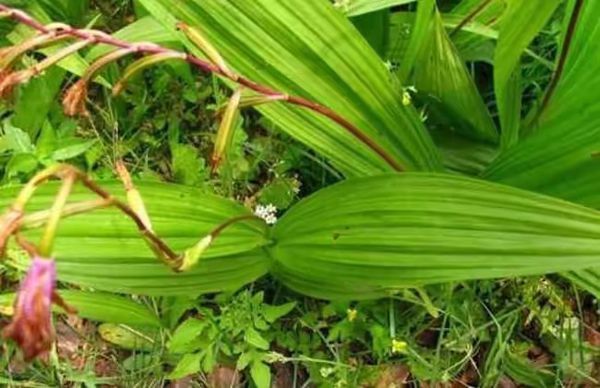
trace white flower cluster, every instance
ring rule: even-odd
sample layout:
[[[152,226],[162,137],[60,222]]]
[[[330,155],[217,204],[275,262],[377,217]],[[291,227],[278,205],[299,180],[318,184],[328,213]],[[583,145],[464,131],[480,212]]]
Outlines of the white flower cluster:
[[[278,209],[272,204],[266,205],[257,205],[255,209],[254,214],[258,217],[263,219],[267,224],[271,225],[277,223],[277,218],[276,214]]]

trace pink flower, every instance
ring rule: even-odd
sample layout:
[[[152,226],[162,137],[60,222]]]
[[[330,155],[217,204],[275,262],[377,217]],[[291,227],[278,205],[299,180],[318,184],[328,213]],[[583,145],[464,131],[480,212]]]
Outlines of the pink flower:
[[[22,282],[15,302],[14,315],[12,321],[3,331],[4,337],[13,339],[23,351],[24,358],[27,362],[49,351],[54,340],[54,330],[52,326],[52,317],[51,310],[53,302],[61,306],[68,312],[75,312],[68,306],[64,302],[56,292],[56,266],[54,260],[35,256],[32,261],[30,268]]]

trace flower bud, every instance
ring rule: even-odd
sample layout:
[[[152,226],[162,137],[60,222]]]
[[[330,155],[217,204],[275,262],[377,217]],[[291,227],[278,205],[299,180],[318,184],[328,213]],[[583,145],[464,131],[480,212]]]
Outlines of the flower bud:
[[[213,235],[209,234],[202,239],[195,245],[191,248],[187,249],[182,256],[180,265],[175,269],[179,272],[183,272],[188,270],[195,266],[201,258],[203,254],[206,250],[211,244],[213,240]]]
[[[85,105],[87,94],[87,82],[83,80],[80,80],[75,83],[65,92],[62,103],[64,112],[67,116],[71,116],[71,117],[79,115],[82,116],[89,116],[89,112],[87,110]]]

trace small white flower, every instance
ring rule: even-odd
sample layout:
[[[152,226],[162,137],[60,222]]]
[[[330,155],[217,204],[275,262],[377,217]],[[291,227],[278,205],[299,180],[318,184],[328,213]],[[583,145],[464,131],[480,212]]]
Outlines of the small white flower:
[[[264,220],[267,224],[271,225],[277,223],[277,209],[272,203],[267,205],[257,205],[255,209],[254,214],[258,217]]]

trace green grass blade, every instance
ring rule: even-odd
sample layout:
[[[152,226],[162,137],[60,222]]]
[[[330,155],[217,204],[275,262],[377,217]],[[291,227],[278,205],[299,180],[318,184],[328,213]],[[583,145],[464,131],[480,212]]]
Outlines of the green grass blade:
[[[350,180],[323,190],[296,205],[278,221],[273,231],[275,245],[269,248],[275,261],[273,273],[291,288],[312,296],[330,299],[359,299],[383,297],[406,287],[465,280],[532,275],[589,268],[600,264],[600,213],[594,210],[545,196],[483,181],[446,175],[407,173]]]

